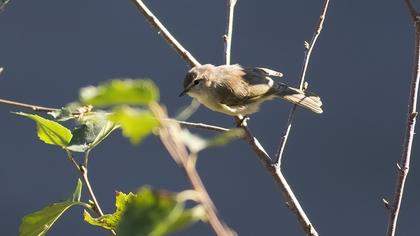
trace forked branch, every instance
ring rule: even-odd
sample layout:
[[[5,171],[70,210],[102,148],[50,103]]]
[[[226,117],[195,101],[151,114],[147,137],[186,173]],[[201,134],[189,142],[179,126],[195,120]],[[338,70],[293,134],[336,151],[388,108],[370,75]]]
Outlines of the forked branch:
[[[312,39],[310,43],[305,42],[305,54],[300,81],[299,89],[304,89],[305,80],[308,67],[312,53],[314,47],[321,32],[323,28],[323,24],[325,19],[329,4],[329,0],[324,0],[320,17],[315,29]],[[288,119],[285,131],[284,131],[279,145],[277,150],[276,157],[276,163],[279,169],[281,167],[281,163],[290,131],[291,130],[294,116],[297,106],[293,105],[289,113]]]
[[[312,225],[299,203],[283,175],[275,163],[272,163],[271,159],[260,143],[251,133],[247,127],[244,124],[242,127],[245,131],[246,134],[244,138],[246,140],[257,155],[264,166],[271,174],[285,197],[287,205],[296,216],[307,234],[313,236],[317,236],[318,234]],[[225,41],[225,58],[226,64],[230,64],[230,56],[232,33],[232,28],[228,28],[233,25],[233,19],[234,7],[237,1],[228,0],[228,26],[227,33],[224,37]],[[186,60],[191,66],[191,60],[185,57],[186,53],[183,53],[184,48],[180,49],[170,38],[165,38],[169,44],[173,46],[180,56]],[[149,20],[148,15],[153,15],[150,11],[146,8],[149,13],[144,15],[159,33],[164,29],[163,25],[160,26]],[[136,4],[142,13],[147,12],[143,8],[145,4]],[[137,3],[143,3],[139,0],[132,0]]]

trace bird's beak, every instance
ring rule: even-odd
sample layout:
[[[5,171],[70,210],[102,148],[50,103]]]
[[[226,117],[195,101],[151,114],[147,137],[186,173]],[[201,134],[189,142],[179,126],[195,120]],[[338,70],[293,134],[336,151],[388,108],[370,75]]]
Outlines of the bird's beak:
[[[188,91],[189,90],[185,89],[177,96],[180,97],[181,97],[185,95]]]
[[[190,91],[190,89],[194,86],[189,85],[191,86],[186,87],[179,95],[178,97],[182,97],[183,96]]]

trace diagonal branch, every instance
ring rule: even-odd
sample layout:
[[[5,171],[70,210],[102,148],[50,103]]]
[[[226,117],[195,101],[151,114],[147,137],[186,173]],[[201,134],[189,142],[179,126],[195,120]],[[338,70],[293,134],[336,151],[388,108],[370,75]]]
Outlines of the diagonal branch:
[[[283,174],[280,168],[277,168],[277,164],[273,163],[270,157],[256,138],[252,134],[245,124],[242,123],[242,127],[245,132],[244,140],[247,141],[250,146],[256,154],[259,159],[263,165],[266,169],[272,176],[283,195],[285,199],[286,204],[292,213],[294,213],[300,224],[304,230],[307,235],[312,236],[318,236],[318,234],[293,192],[291,188]]]
[[[304,61],[302,71],[299,88],[299,89],[303,90],[304,86],[306,74],[311,56],[313,49],[322,30],[327,11],[328,10],[329,0],[324,0],[321,14],[317,25],[311,41],[309,44],[305,41],[305,46],[306,48]],[[276,155],[276,162],[279,169],[281,165],[281,160],[284,153],[285,148],[288,138],[291,129],[294,116],[297,106],[294,104],[289,113],[287,124],[279,145]]]
[[[104,214],[95,195],[95,194],[89,180],[88,174],[88,170],[86,165],[84,165],[77,163],[72,154],[70,151],[66,150],[69,161],[71,162],[79,173],[86,188],[87,189],[92,202],[92,210],[100,217],[104,216]],[[114,230],[110,229],[110,234],[112,235],[116,235],[116,233]],[[86,159],[88,154],[88,152],[85,157]]]
[[[234,232],[227,226],[217,214],[217,210],[196,170],[195,165],[191,164],[191,158],[189,155],[185,146],[179,138],[179,134],[181,130],[180,126],[178,124],[171,122],[164,122],[168,119],[165,111],[159,105],[154,105],[150,107],[154,114],[161,122],[161,126],[159,130],[159,135],[162,142],[178,166],[184,170],[194,190],[199,194],[201,203],[206,210],[208,216],[208,220],[213,229],[218,236],[233,236]]]
[[[201,64],[194,58],[190,52],[186,50],[166,28],[159,20],[147,7],[142,0],[132,0],[133,2],[136,6],[139,11],[143,14],[146,19],[165,40],[168,44],[172,46],[181,57],[192,67],[199,65]]]
[[[35,105],[24,103],[19,102],[5,99],[0,99],[0,104],[3,104],[18,107],[29,109],[30,109],[37,112],[49,112],[59,110],[55,108],[46,107]]]
[[[415,130],[416,118],[418,114],[416,107],[417,107],[418,90],[420,79],[420,20],[418,17],[418,13],[410,1],[406,0],[409,12],[415,24],[415,46],[414,69],[410,90],[407,120],[403,149],[401,160],[398,166],[398,174],[396,182],[394,197],[392,204],[389,209],[389,215],[387,231],[387,236],[394,236],[396,229],[399,212],[401,205],[406,180],[409,170],[412,146],[414,138]]]
[[[262,164],[271,175],[274,179],[278,187],[283,194],[284,198],[286,199],[286,203],[289,209],[294,213],[302,227],[307,235],[313,236],[317,236],[318,234],[309,219],[305,213],[298,200],[294,194],[291,188],[280,169],[273,163],[270,157],[265,150],[258,140],[255,136],[253,136],[246,123],[240,118],[236,118],[236,123],[241,125],[238,126],[243,129],[245,133],[244,139],[250,146],[256,154]],[[225,38],[225,58],[226,64],[230,64],[230,56],[232,33],[233,22],[234,8],[237,0],[227,0],[228,2],[227,33],[224,38]]]

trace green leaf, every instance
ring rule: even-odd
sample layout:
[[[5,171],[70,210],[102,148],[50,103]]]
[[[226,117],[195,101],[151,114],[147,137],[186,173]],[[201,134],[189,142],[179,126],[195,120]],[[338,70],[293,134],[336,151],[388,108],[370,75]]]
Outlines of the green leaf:
[[[149,188],[145,187],[138,192],[136,198],[128,204],[127,208],[117,228],[117,234],[120,236],[141,236],[145,235],[152,236],[161,236],[182,229],[199,220],[206,220],[206,215],[200,204],[192,209],[187,209],[184,204],[186,199],[181,199],[176,196],[183,193],[176,194],[161,192],[154,192]]]
[[[165,235],[169,233],[183,228],[199,220],[206,221],[206,213],[202,206],[198,205],[190,209],[185,209],[184,202],[190,199],[194,199],[187,196],[191,191],[185,191],[177,194],[165,192],[153,192],[149,187],[144,187],[136,194],[125,194],[117,191],[116,200],[116,211],[112,214],[107,214],[101,217],[94,218],[85,210],[84,217],[85,221],[92,225],[99,226],[108,229],[116,230],[118,236],[158,236]]]
[[[144,110],[136,109],[128,107],[123,107],[116,109],[113,113],[109,115],[109,120],[118,124],[121,126],[123,134],[125,137],[129,138],[132,143],[135,144],[139,143],[141,140],[152,132],[154,128],[158,126],[159,124],[158,120],[155,118],[151,112]]]
[[[38,211],[25,216],[22,220],[22,222],[19,228],[19,236],[44,236],[47,232],[63,213],[71,207],[80,204],[79,202],[82,188],[82,184],[79,178],[75,191],[74,191],[71,199],[63,202],[55,203]]]
[[[86,210],[84,213],[84,220],[88,223],[92,225],[99,226],[108,229],[116,229],[119,222],[126,209],[126,206],[137,196],[132,193],[126,194],[121,192],[117,192],[116,195],[116,211],[112,214],[106,214],[103,216],[97,218],[93,218]]]
[[[15,113],[15,114],[27,117],[35,121],[37,125],[37,134],[40,139],[46,143],[59,146],[66,148],[70,142],[72,138],[72,134],[70,130],[58,123],[54,121],[46,119],[40,116],[32,114],[28,114],[20,112]]]
[[[127,79],[123,80],[114,80],[100,85],[96,87],[92,86],[86,87],[81,89],[80,94],[80,100],[85,104],[90,104],[94,106],[101,107],[116,105],[146,105],[159,99],[159,93],[158,89],[154,83],[150,80],[134,79]]]
[[[107,115],[103,112],[91,112],[83,115],[82,119],[79,119],[82,124],[78,127],[72,131],[73,137],[67,149],[76,152],[85,152],[94,148],[101,142],[113,131],[119,127],[115,123],[108,120]]]
[[[187,129],[183,129],[181,133],[180,132],[180,137],[183,142],[188,148],[191,152],[196,153],[197,153],[202,150],[210,147],[221,146],[222,146],[236,139],[243,137],[244,133],[243,129],[238,128],[236,129],[232,129],[228,131],[226,131],[211,138],[207,140],[197,135],[190,133]]]
[[[65,201],[67,202],[55,203],[41,210],[34,213],[28,215],[24,217],[21,224],[19,228],[19,236],[41,236],[46,234],[47,232],[61,215],[68,209],[73,206],[78,204],[70,201]]]

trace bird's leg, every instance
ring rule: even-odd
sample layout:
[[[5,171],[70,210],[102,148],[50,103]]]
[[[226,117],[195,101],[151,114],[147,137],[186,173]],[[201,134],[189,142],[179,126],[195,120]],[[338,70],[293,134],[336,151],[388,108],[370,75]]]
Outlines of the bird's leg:
[[[237,117],[236,126],[238,127],[247,126],[247,121],[251,118],[247,115],[238,115]]]

